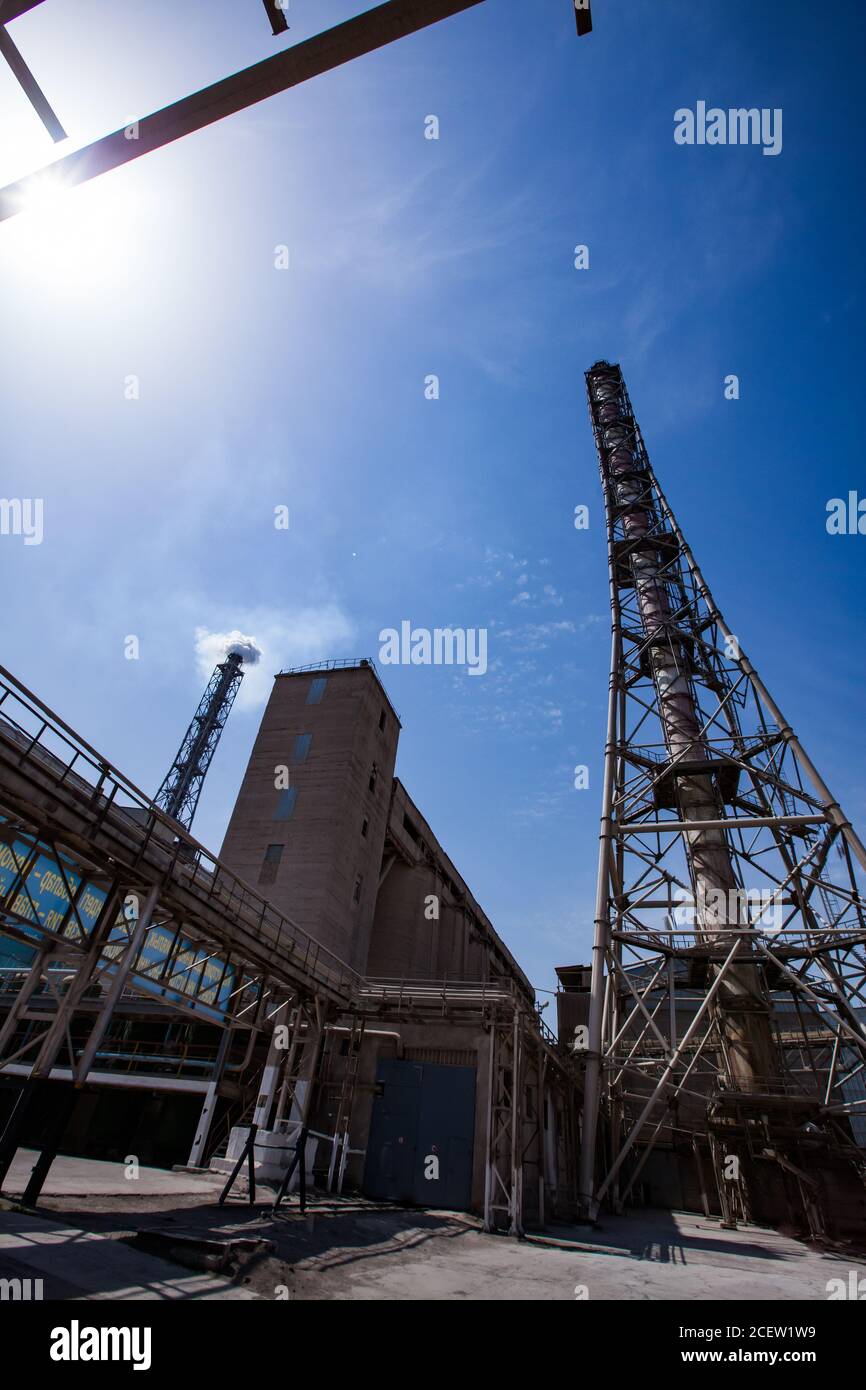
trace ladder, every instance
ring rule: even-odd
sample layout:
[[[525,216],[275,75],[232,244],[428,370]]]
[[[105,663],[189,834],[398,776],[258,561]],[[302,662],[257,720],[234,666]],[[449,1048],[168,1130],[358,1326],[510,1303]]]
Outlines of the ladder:
[[[327,1190],[332,1192],[338,1156],[341,1148],[348,1152],[350,1123],[356,1088],[365,1024],[365,1019],[356,1015],[353,1019],[347,1043],[346,1065],[343,1073],[335,1121],[327,1183]],[[342,1190],[342,1180],[345,1169],[345,1160],[340,1165],[340,1177],[337,1190]]]

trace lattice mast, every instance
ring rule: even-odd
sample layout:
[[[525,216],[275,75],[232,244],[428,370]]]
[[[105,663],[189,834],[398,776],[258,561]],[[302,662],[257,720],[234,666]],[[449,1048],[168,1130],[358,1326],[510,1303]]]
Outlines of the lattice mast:
[[[168,773],[155,798],[156,804],[186,828],[190,828],[197,806],[203,783],[244,674],[242,667],[243,654],[232,650],[223,662],[217,665]]]
[[[806,1143],[858,1158],[849,1118],[858,1114],[849,1083],[866,1060],[866,1032],[863,1022],[866,926],[853,863],[866,867],[866,852],[720,615],[652,471],[619,367],[600,361],[587,374],[587,393],[606,501],[612,615],[612,659],[582,1140],[581,1200],[592,1216],[603,1198],[625,1200],[654,1144],[704,1132],[715,1161],[732,1152],[747,1168],[759,1158],[780,1164],[799,1186],[809,1182],[800,1150]],[[748,1181],[719,1188],[723,1213],[749,1213]],[[799,1026],[796,1045],[780,1020],[793,1001]],[[595,1177],[599,1114],[605,1119],[603,1172]],[[830,872],[828,854],[836,843],[842,868]]]

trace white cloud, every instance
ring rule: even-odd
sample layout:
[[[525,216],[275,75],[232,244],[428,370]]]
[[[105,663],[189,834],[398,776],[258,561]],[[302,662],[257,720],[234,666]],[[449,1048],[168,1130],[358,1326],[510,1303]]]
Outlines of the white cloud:
[[[335,602],[306,607],[290,611],[256,609],[231,614],[241,628],[254,636],[245,640],[252,641],[260,648],[262,655],[257,665],[245,668],[245,674],[237,699],[238,708],[254,708],[263,704],[269,696],[274,675],[279,669],[354,654],[346,648],[355,635],[354,623]],[[227,642],[238,640],[242,635],[239,631],[201,625],[195,631],[195,652],[199,676],[206,682],[210,677],[216,664],[224,658]]]
[[[518,627],[503,629],[499,635],[503,639],[508,641],[519,651],[537,651],[544,650],[551,640],[563,634],[571,634],[576,631],[575,624],[568,619],[555,622],[539,623],[525,623]]]

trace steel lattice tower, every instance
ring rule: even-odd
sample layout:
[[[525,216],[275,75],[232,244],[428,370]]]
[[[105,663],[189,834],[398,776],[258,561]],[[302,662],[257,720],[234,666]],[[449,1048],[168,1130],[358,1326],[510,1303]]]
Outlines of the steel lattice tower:
[[[244,674],[242,667],[243,657],[239,651],[231,651],[224,662],[216,667],[169,771],[155,798],[155,803],[187,829],[192,825],[203,782]]]
[[[866,1224],[863,1178],[866,1171],[866,916],[855,873],[866,868],[866,851],[723,619],[653,473],[619,367],[598,361],[585,376],[605,500],[612,618],[612,653],[584,1099],[580,1192],[582,1209],[593,1218],[604,1201],[618,1208],[629,1198],[654,1149],[685,1157],[699,1176],[706,1211],[705,1171],[712,1172],[723,1220],[792,1218],[816,1235],[845,1219]]]

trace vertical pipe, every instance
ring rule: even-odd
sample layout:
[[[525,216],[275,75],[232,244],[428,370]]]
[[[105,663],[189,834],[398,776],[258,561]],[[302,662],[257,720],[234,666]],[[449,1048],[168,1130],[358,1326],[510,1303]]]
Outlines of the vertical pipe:
[[[349,1144],[349,1135],[347,1131],[343,1137],[342,1149],[338,1171],[337,1188],[338,1193],[342,1193],[345,1174],[347,1164],[350,1153]]]
[[[588,1034],[588,1050],[585,1068],[578,1197],[579,1209],[594,1220],[593,1202],[596,1146],[600,1093],[602,1034],[606,988],[606,958],[610,934],[609,909],[609,881],[612,850],[612,813],[616,743],[616,726],[620,637],[612,554],[609,561],[613,622],[610,675],[599,844]]]
[[[676,983],[674,958],[671,954],[668,958],[669,1024],[669,1039],[671,1050],[675,1050],[677,1045],[676,995]]]
[[[494,1053],[496,1045],[496,1025],[495,1020],[490,1023],[489,1035],[487,1114],[486,1137],[485,1187],[484,1198],[484,1229],[488,1232],[493,1231],[492,1212],[492,1196],[493,1186],[492,1182],[494,1158],[493,1149],[494,1083]]]
[[[231,1038],[230,1030],[225,1029],[221,1036],[211,1078],[204,1099],[195,1136],[187,1162],[189,1167],[200,1167],[216,1107],[218,1090]]]
[[[267,1130],[281,1069],[286,1060],[285,1051],[277,1046],[277,1029],[280,1025],[279,1017],[289,1005],[287,1000],[273,1012],[274,1023],[253,1116],[253,1122],[259,1129]]]
[[[509,1233],[513,1235],[521,1234],[522,1227],[521,1176],[521,1164],[520,1160],[522,1120],[521,1035],[521,1023],[519,1010],[515,1009],[514,1014],[512,1036],[512,1111],[510,1167],[511,1173],[510,1194],[511,1219]]]

